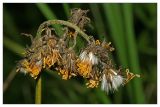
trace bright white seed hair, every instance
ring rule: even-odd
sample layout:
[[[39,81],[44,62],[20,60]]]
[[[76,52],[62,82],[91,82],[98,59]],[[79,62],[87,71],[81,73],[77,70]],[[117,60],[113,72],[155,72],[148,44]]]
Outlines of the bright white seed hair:
[[[98,64],[98,59],[91,51],[89,54],[89,58],[93,65],[96,64]]]
[[[91,61],[91,62],[93,65],[98,64],[98,58],[91,52],[90,51],[88,55],[86,51],[84,51],[80,54],[80,58],[82,61],[87,60]]]
[[[86,60],[84,59],[88,58],[87,53],[88,52],[84,51],[80,54],[80,59],[82,60]]]
[[[121,84],[122,86],[122,84],[124,80],[124,78],[120,75],[119,75],[115,72],[116,75],[111,74],[110,77],[111,78],[106,78],[106,74],[103,74],[101,86],[101,89],[107,92],[108,94],[109,92],[110,91],[115,92],[113,91],[117,90],[117,89]]]

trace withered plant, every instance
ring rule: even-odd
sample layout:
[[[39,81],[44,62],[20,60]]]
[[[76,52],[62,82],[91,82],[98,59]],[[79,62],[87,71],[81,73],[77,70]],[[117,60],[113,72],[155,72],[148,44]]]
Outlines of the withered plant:
[[[71,79],[71,77],[80,76],[87,80],[86,84],[87,88],[97,88],[101,83],[101,89],[105,91],[106,93],[113,92],[120,86],[125,84],[135,77],[140,77],[140,75],[129,72],[129,69],[123,70],[120,68],[117,69],[112,63],[112,60],[109,55],[115,50],[111,45],[111,42],[107,43],[105,40],[101,41],[99,40],[95,40],[93,36],[88,36],[85,32],[85,28],[90,22],[90,18],[87,17],[87,12],[90,10],[72,9],[71,12],[71,16],[68,21],[58,20],[49,20],[42,23],[39,27],[35,38],[31,35],[27,34],[23,34],[31,37],[31,42],[32,42],[31,46],[26,48],[24,58],[18,62],[17,67],[17,72],[22,72],[26,74],[30,74],[33,78],[37,80],[36,95],[36,103],[41,103],[41,87],[40,89],[41,81],[40,76],[44,69],[50,69],[54,71],[56,70],[58,75],[59,75],[65,80]],[[77,36],[82,36],[86,42],[87,45],[78,52],[75,52],[75,47],[77,43]],[[62,35],[58,35],[54,28],[50,25],[55,25],[53,24],[58,24],[63,25],[61,29],[63,33]]]

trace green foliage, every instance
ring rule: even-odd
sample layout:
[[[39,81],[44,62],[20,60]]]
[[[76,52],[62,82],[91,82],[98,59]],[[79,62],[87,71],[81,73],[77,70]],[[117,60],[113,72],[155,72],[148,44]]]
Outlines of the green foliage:
[[[58,19],[65,20],[70,14],[70,9],[75,8],[90,9],[89,16],[94,29],[87,28],[87,32],[88,34],[92,33],[95,38],[102,40],[105,38],[108,42],[112,41],[113,46],[115,47],[115,52],[112,56],[117,68],[119,64],[123,68],[129,68],[131,72],[140,74],[143,76],[140,78],[136,78],[113,94],[112,93],[108,95],[99,89],[101,88],[93,89],[88,89],[84,84],[82,78],[73,78],[67,81],[62,80],[60,76],[58,76],[56,71],[47,71],[43,72],[42,79],[42,103],[77,103],[92,103],[96,104],[103,103],[101,104],[108,103],[152,103],[157,103],[157,4],[109,4],[71,4],[67,3],[61,4],[7,4],[7,3],[3,5],[3,22],[4,26],[3,43],[3,73],[4,83],[10,73],[16,66],[16,61],[18,61],[23,54],[25,44],[31,45],[30,44],[29,38],[20,36],[20,33],[28,33],[35,34],[39,25],[44,21],[52,19]],[[3,100],[5,104],[18,103],[34,103],[35,80],[21,73],[17,73],[3,94]],[[79,47],[84,46],[84,42],[80,42],[83,40],[79,38],[78,42],[77,51],[79,51]],[[61,34],[59,28],[61,26],[54,26],[59,35]],[[18,14],[20,10],[21,14]],[[31,18],[33,20],[30,22]]]

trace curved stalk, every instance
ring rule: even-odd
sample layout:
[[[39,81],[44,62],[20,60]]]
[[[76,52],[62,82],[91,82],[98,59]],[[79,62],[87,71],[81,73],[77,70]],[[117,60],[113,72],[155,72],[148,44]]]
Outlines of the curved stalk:
[[[89,38],[90,37],[86,34],[78,27],[74,24],[67,21],[59,20],[50,20],[43,22],[39,27],[37,33],[37,37],[40,37],[41,35],[42,30],[43,32],[43,28],[54,24],[59,24],[64,25],[68,27],[72,28],[77,32],[89,43],[90,43]]]

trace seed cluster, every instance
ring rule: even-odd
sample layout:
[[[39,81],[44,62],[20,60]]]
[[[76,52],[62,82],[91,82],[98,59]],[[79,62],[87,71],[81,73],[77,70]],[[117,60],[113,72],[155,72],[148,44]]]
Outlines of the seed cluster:
[[[128,69],[126,71],[126,75],[123,74],[121,69],[117,69],[113,66],[112,61],[109,56],[109,54],[115,49],[111,46],[111,42],[108,43],[104,41],[95,40],[91,35],[87,41],[88,41],[88,43],[85,48],[81,49],[80,51],[76,53],[74,49],[74,48],[76,44],[76,38],[79,33],[76,29],[69,27],[64,27],[63,31],[64,31],[63,35],[60,37],[57,35],[54,29],[48,26],[45,26],[41,32],[41,33],[40,37],[35,37],[37,38],[31,39],[32,43],[30,47],[25,50],[25,55],[23,59],[18,62],[17,69],[17,73],[18,71],[30,74],[32,77],[36,79],[44,69],[55,69],[58,73],[58,75],[61,75],[62,79],[67,80],[74,76],[80,76],[86,79],[87,79],[87,81],[86,86],[89,88],[93,88],[98,87],[101,82],[101,88],[107,92],[117,90],[118,86],[126,84],[129,81],[135,77],[140,77],[140,75],[136,74],[130,73]],[[85,31],[84,27],[90,22],[90,20],[87,16],[87,14],[88,10],[74,9],[72,10],[71,11],[71,16],[69,20],[67,21],[72,24],[77,26],[80,30]],[[71,47],[70,42],[73,42],[72,46]]]

